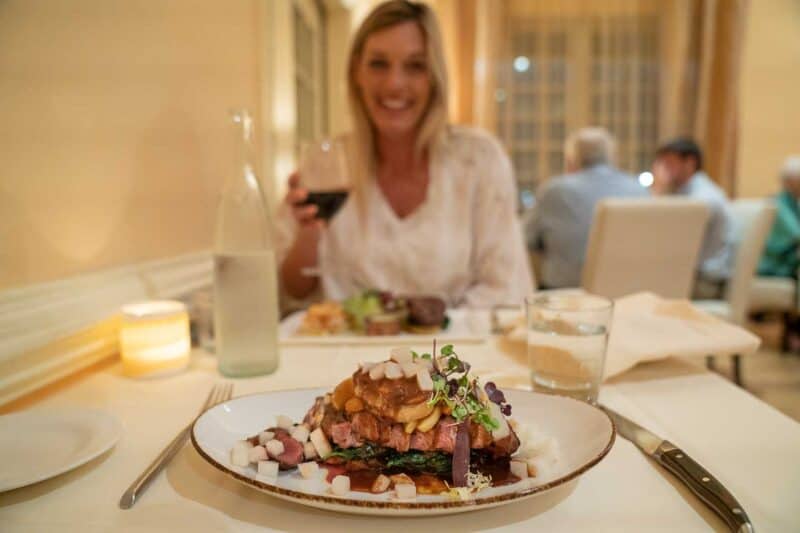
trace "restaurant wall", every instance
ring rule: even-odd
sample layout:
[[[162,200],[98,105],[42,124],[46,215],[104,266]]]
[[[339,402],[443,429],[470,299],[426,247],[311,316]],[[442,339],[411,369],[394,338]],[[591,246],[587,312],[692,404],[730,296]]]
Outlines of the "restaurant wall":
[[[739,150],[737,197],[751,197],[772,194],[779,189],[778,173],[785,157],[790,154],[800,154],[800,44],[800,2],[795,0],[750,1],[741,76]]]
[[[256,0],[174,0],[169,2],[84,0],[58,1],[6,0],[0,3],[0,252],[0,289],[69,277],[91,271],[206,249],[211,246],[216,199],[233,149],[233,139],[228,135],[227,110],[233,106],[248,106],[262,119],[260,75],[264,49],[259,24],[264,21],[263,4]]]

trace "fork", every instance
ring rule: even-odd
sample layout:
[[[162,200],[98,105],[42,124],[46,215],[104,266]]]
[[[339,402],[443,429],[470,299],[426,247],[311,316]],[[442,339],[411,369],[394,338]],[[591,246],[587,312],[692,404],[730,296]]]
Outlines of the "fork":
[[[119,504],[120,509],[128,509],[132,507],[150,483],[183,446],[190,433],[193,423],[190,423],[168,444],[156,458],[132,484],[121,497]],[[217,383],[211,390],[198,416],[210,408],[231,398],[234,384],[228,383]]]

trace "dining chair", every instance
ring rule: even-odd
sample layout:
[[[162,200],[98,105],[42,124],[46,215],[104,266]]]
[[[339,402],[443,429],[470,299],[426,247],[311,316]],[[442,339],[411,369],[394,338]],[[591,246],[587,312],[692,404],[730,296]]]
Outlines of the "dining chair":
[[[760,276],[755,276],[750,287],[750,311],[791,311],[797,309],[797,282],[792,278]]]
[[[733,258],[732,273],[725,290],[724,299],[714,300],[695,300],[693,304],[709,313],[741,327],[745,326],[750,307],[751,289],[759,259],[761,255],[775,215],[775,207],[763,199],[739,199],[731,203],[735,252]],[[733,364],[734,382],[741,386],[741,358],[738,354],[733,356]]]
[[[781,348],[784,353],[789,351],[789,335],[792,322],[798,314],[798,295],[798,283],[794,278],[778,277],[756,276],[753,280],[750,287],[749,308],[750,313],[779,315],[783,321],[783,329],[781,341]]]
[[[582,274],[582,287],[589,292],[614,299],[637,291],[648,291],[667,298],[689,298],[706,223],[710,214],[706,203],[680,197],[641,199],[607,199],[597,203],[587,246],[587,252]]]

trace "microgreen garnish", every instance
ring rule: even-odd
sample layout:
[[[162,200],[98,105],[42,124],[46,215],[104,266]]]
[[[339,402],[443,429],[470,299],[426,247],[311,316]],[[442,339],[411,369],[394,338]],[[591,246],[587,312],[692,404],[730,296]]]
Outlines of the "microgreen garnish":
[[[431,361],[432,357],[430,353],[426,353],[420,354],[412,350],[411,352],[413,361],[420,359]]]
[[[500,422],[491,416],[489,406],[482,401],[477,378],[470,376],[470,366],[467,362],[460,360],[452,345],[448,344],[440,348],[440,356],[434,357],[435,367],[432,375],[433,387],[433,395],[427,404],[432,405],[442,402],[450,409],[452,417],[459,423],[468,417],[475,422],[481,424],[488,432],[500,428]],[[495,399],[500,398],[500,403],[505,401],[501,393],[492,382],[490,389],[494,392]],[[510,404],[501,405],[501,409],[504,414],[510,413]],[[420,358],[430,358],[430,354],[423,354]],[[493,401],[488,389],[485,394]]]

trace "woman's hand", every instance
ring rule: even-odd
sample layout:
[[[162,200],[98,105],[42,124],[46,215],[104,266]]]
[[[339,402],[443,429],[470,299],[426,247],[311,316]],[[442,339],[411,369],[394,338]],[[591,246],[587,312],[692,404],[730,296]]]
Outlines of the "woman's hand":
[[[301,228],[311,228],[320,229],[324,227],[324,221],[316,217],[318,210],[317,205],[303,205],[308,196],[308,190],[303,187],[300,182],[300,176],[298,172],[295,172],[290,175],[288,182],[288,190],[284,201],[291,207],[293,216]]]

